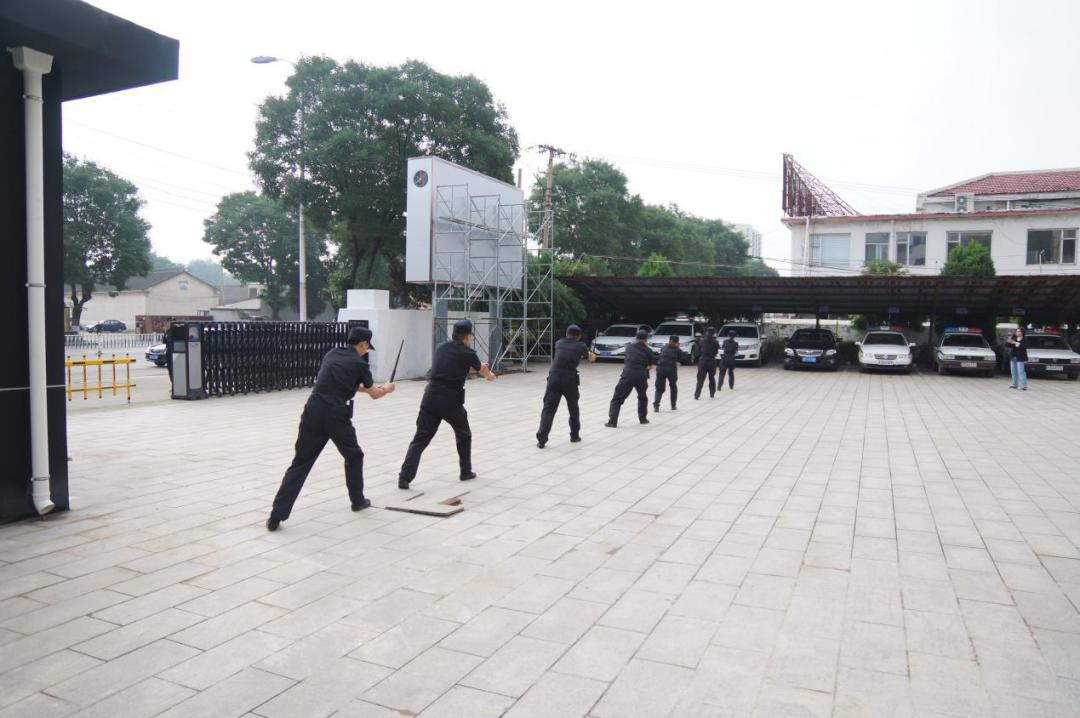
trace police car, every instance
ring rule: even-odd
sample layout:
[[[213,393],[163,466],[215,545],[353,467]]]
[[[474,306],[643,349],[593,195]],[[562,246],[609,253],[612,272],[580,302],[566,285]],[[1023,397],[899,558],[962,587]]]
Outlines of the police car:
[[[1027,350],[1026,370],[1029,375],[1063,375],[1074,381],[1080,376],[1080,354],[1073,351],[1057,329],[1044,329],[1039,331],[1033,331],[1026,335],[1024,345]]]
[[[592,349],[599,359],[624,359],[626,346],[634,340],[639,327],[651,333],[651,326],[642,324],[614,324],[598,334],[593,340]]]
[[[750,322],[730,322],[723,325],[718,332],[718,338],[721,342],[729,337],[730,332],[734,330],[739,348],[735,358],[737,362],[747,362],[760,366],[767,362],[768,339],[757,324]]]
[[[947,327],[942,334],[935,348],[934,359],[939,375],[949,371],[976,372],[988,376],[993,376],[997,356],[978,327]]]
[[[882,327],[881,329],[868,331],[861,341],[857,341],[859,366],[861,371],[873,369],[897,369],[910,372],[913,366],[912,353],[915,343],[909,343],[898,327]]]
[[[667,345],[672,336],[678,336],[680,344],[680,349],[691,357],[691,364],[696,364],[699,356],[699,342],[704,332],[704,325],[688,320],[670,320],[663,323],[657,327],[648,340],[649,346],[655,356],[659,355],[662,348]]]

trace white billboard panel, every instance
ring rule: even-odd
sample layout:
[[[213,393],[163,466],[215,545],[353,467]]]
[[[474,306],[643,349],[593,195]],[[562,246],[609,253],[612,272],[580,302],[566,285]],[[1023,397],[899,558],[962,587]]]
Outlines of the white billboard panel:
[[[406,281],[413,283],[436,282],[488,286],[517,287],[521,285],[525,259],[524,240],[526,223],[523,191],[517,187],[433,156],[409,159],[407,174]]]

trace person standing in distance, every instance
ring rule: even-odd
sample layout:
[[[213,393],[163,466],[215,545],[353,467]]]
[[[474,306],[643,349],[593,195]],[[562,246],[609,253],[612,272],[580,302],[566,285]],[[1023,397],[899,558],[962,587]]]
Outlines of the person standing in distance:
[[[659,412],[660,403],[665,390],[665,384],[670,385],[670,402],[672,411],[676,410],[677,396],[678,367],[685,363],[691,363],[691,357],[681,349],[679,336],[671,336],[667,345],[662,348],[656,361],[657,371],[653,408],[655,412]]]
[[[1024,329],[1018,326],[1006,341],[1009,360],[1011,379],[1010,388],[1016,389],[1027,390],[1026,362],[1028,360]]]
[[[609,407],[609,420],[604,426],[616,429],[621,406],[632,391],[637,391],[637,403],[638,417],[641,424],[648,424],[647,412],[648,404],[648,371],[654,364],[652,351],[647,346],[648,331],[640,327],[635,334],[635,341],[626,346],[623,371],[615,388]]]
[[[323,357],[312,392],[306,404],[301,418],[294,459],[285,474],[274,501],[271,514],[266,523],[268,531],[276,531],[281,523],[287,519],[313,465],[328,441],[332,441],[345,460],[346,483],[353,512],[370,507],[370,501],[364,497],[363,452],[358,444],[352,421],[354,394],[363,392],[375,400],[392,393],[397,387],[392,383],[377,387],[373,385],[372,376],[365,355],[374,348],[371,344],[372,332],[365,327],[353,327],[346,338],[349,346],[331,349]]]
[[[699,356],[696,387],[694,396],[695,400],[699,399],[707,376],[710,398],[715,397],[715,377],[717,366],[717,355],[721,347],[716,337],[716,329],[710,325],[706,330],[706,336],[702,338],[699,344]]]
[[[721,346],[721,361],[718,385],[718,390],[722,390],[725,374],[727,374],[729,383],[729,389],[734,390],[734,371],[736,364],[736,358],[739,348],[737,340],[737,331],[731,330]]]
[[[417,473],[421,456],[436,433],[442,421],[446,421],[454,430],[459,458],[460,480],[465,481],[476,477],[471,464],[471,432],[464,404],[465,394],[464,385],[469,372],[474,371],[491,382],[497,378],[486,363],[481,363],[477,354],[470,346],[473,328],[470,320],[464,319],[454,322],[451,341],[445,342],[436,349],[429,382],[422,399],[416,424],[417,428],[400,470],[398,483],[399,489],[407,489]]]
[[[562,398],[566,399],[569,416],[570,442],[575,443],[581,441],[580,433],[579,392],[580,378],[577,371],[578,364],[583,358],[593,363],[597,359],[596,355],[588,349],[582,339],[582,329],[572,323],[567,329],[565,338],[559,340],[555,343],[553,357],[544,396],[539,429],[536,435],[538,448],[544,448],[548,440],[556,411]]]

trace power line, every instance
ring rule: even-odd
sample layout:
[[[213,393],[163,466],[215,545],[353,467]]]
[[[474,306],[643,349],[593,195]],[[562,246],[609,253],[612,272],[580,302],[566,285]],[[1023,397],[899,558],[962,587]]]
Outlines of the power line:
[[[94,127],[69,120],[67,123],[107,136],[161,153],[227,172],[251,179],[251,174],[213,163],[200,158],[170,150]]]

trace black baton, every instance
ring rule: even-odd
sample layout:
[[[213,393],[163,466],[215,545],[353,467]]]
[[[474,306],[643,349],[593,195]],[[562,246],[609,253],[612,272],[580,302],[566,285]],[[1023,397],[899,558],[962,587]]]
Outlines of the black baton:
[[[389,383],[393,383],[395,378],[397,369],[404,343],[404,339],[402,339],[392,372]]]

